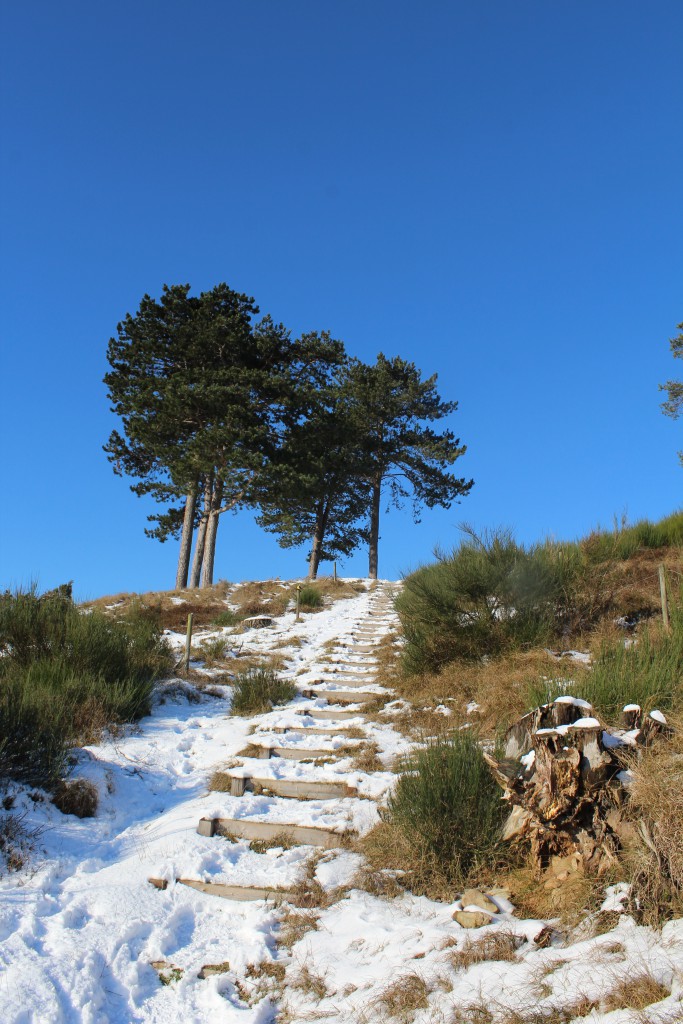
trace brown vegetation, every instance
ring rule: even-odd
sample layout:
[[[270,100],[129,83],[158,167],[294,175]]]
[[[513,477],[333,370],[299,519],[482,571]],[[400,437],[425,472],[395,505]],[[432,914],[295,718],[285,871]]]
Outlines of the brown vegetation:
[[[99,800],[98,791],[94,784],[83,778],[70,781],[62,781],[58,784],[53,797],[53,803],[63,814],[71,814],[80,818],[95,817]]]

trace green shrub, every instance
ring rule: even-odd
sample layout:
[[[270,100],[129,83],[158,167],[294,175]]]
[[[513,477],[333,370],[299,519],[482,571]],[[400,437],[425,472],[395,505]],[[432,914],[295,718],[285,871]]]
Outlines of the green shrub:
[[[249,669],[235,677],[233,692],[232,712],[239,715],[254,714],[270,710],[274,705],[285,703],[293,699],[298,692],[293,683],[279,679],[273,670],[262,667]]]
[[[461,884],[477,869],[492,863],[495,858],[505,814],[500,792],[483,757],[476,736],[463,730],[433,741],[409,760],[389,801],[385,815],[387,822],[407,833],[418,849],[436,858],[443,871],[453,884]]]
[[[323,603],[323,598],[320,592],[316,587],[308,585],[301,588],[299,595],[300,608],[305,609],[316,609],[321,607]]]
[[[497,655],[509,650],[548,644],[566,629],[577,612],[574,607],[579,582],[583,579],[583,559],[577,545],[546,543],[527,549],[516,543],[507,531],[497,530],[479,539],[470,532],[460,546],[450,554],[437,553],[437,561],[408,576],[396,604],[405,637],[404,664],[409,673],[436,671],[449,662],[458,659],[477,659],[484,655]]]
[[[225,640],[221,638],[213,638],[215,639],[206,640],[201,643],[198,648],[198,654],[208,665],[224,659],[227,644]]]

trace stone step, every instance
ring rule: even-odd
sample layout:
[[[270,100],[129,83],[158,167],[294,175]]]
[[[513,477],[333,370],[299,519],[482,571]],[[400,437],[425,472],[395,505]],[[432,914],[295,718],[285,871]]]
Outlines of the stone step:
[[[349,688],[361,688],[366,686],[375,684],[375,679],[366,677],[349,677],[331,674],[330,677],[314,679],[309,685],[313,687],[323,687],[332,684],[343,686]]]
[[[301,711],[297,714],[306,715],[320,720],[337,721],[342,721],[352,719],[358,719],[365,720],[362,712],[321,708],[316,708],[305,711]]]
[[[206,894],[236,901],[249,901],[266,900],[280,902],[289,896],[290,890],[284,889],[232,885],[227,883],[206,882],[194,879],[178,878],[176,882]],[[167,889],[168,884],[166,880],[149,877],[148,881],[157,888],[163,890]]]
[[[339,736],[344,737],[349,730],[343,728],[343,727],[335,729],[329,728],[306,726],[285,726],[283,727],[276,727],[272,729],[272,733],[279,734],[298,733],[302,734],[328,736],[334,737]],[[346,715],[353,713],[343,712]]]
[[[307,760],[316,760],[320,758],[338,759],[339,755],[334,749],[320,749],[268,746],[253,743],[252,748],[258,748],[258,752],[251,752],[248,747],[247,750],[238,752],[237,756],[261,759],[279,758],[298,761]]]
[[[373,702],[380,698],[390,696],[386,694],[364,691],[360,690],[356,692],[352,690],[301,690],[304,697],[325,699],[330,704],[360,704]]]
[[[197,830],[198,834],[209,837],[220,835],[250,840],[272,840],[281,837],[296,845],[309,845],[329,849],[334,849],[346,846],[355,833],[350,830],[344,833],[312,826],[303,826],[290,823],[281,823],[261,822],[244,819],[216,818],[201,818]]]
[[[358,797],[357,789],[343,782],[308,780],[294,780],[232,776],[230,794],[234,796],[242,796],[246,792],[252,792],[265,793],[287,798],[319,800]]]

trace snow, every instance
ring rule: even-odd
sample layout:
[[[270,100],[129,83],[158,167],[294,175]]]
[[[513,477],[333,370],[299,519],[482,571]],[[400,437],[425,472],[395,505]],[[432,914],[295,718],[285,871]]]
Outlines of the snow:
[[[560,696],[555,699],[554,703],[561,704],[573,705],[573,706],[585,709],[591,709],[592,705],[588,702],[580,698],[567,695]]]
[[[682,1020],[683,921],[671,921],[660,932],[638,925],[623,912],[613,932],[592,938],[563,938],[557,929],[547,949],[533,943],[547,922],[521,919],[505,892],[489,893],[499,911],[477,932],[463,930],[451,917],[461,902],[441,903],[408,894],[386,899],[354,888],[363,857],[345,848],[326,852],[307,846],[253,850],[247,841],[197,835],[201,816],[368,832],[398,779],[390,767],[411,749],[411,743],[391,726],[389,716],[411,705],[391,699],[382,713],[367,721],[361,712],[338,723],[311,715],[325,700],[301,697],[267,714],[244,718],[229,716],[231,687],[214,683],[215,698],[200,694],[191,684],[174,678],[158,688],[151,715],[126,732],[77,751],[74,775],[92,781],[101,800],[94,820],[61,815],[49,801],[21,786],[11,787],[16,811],[29,827],[43,829],[27,868],[0,878],[0,1023],[14,1024],[272,1024],[280,1012],[295,1024],[315,1019],[344,1024],[384,1019],[380,998],[389,985],[413,973],[426,980],[429,1007],[415,1012],[414,1024],[451,1020],[454,1009],[484,1002],[494,1008],[541,1012],[585,994],[596,999],[621,979],[636,976],[645,964],[655,977],[673,988],[671,995],[649,1011],[651,1022]],[[367,617],[376,598],[368,591],[294,622],[294,611],[276,619],[273,627],[238,637],[252,655],[276,650],[286,660],[283,674],[305,688],[322,676],[325,689],[342,689],[351,671],[333,673],[325,658],[334,643],[340,662],[352,662],[355,677],[372,666],[372,656],[353,648],[372,646],[396,621],[393,612]],[[305,877],[313,877],[334,901],[328,907],[293,912],[313,915],[316,925],[288,950],[276,944],[286,909],[267,901],[238,902],[201,893],[176,881],[181,878],[280,889],[295,887]],[[248,792],[240,798],[207,789],[215,770],[262,779],[344,783],[356,789],[357,797],[299,800]],[[239,756],[239,751],[253,744],[334,753],[361,743],[334,730],[356,726],[378,748],[383,771],[355,771],[348,751],[328,763]],[[519,945],[517,960],[478,963],[458,969],[449,958],[464,945],[501,931],[509,932]],[[284,997],[258,979],[257,965],[276,960],[286,972]],[[303,965],[322,979],[327,993],[322,998],[293,984]],[[629,889],[623,883],[607,886],[602,910],[623,911]],[[591,1024],[626,1024],[629,1011],[591,1014]],[[351,635],[361,622],[376,624],[377,640],[360,642]],[[223,972],[199,978],[202,967],[224,965]],[[162,985],[155,962],[175,973]],[[558,701],[589,709],[587,702],[564,696]],[[184,635],[171,634],[172,647],[182,651]],[[166,880],[164,891],[150,885],[149,877]],[[385,688],[363,683],[363,688],[390,695]],[[530,768],[535,755],[531,750],[521,761]],[[573,726],[599,724],[586,717]],[[218,629],[204,638],[230,635]],[[330,735],[306,733],[323,727]],[[445,703],[435,710],[451,715]]]
[[[649,717],[655,721],[661,724],[667,724],[667,719],[661,711],[657,710],[650,711]]]

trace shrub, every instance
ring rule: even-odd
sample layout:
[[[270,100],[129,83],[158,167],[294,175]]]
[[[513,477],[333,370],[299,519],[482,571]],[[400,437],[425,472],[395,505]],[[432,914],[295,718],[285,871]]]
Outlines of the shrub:
[[[408,576],[396,604],[405,635],[404,664],[410,673],[436,671],[454,659],[477,659],[484,655],[496,655],[508,650],[547,644],[567,627],[575,612],[573,604],[583,569],[582,556],[577,546],[545,543],[527,550],[516,543],[508,532],[500,529],[478,539],[470,530],[458,549],[447,555],[437,552],[437,561]]]
[[[254,714],[270,710],[274,705],[288,702],[294,698],[298,692],[294,684],[280,679],[273,670],[257,666],[235,676],[232,705],[232,712],[239,715]]]
[[[436,858],[444,873],[453,884],[461,884],[478,868],[492,863],[495,858],[505,811],[501,801],[500,792],[482,755],[476,736],[464,730],[434,741],[409,759],[388,804],[384,819],[405,832],[417,847]]]

